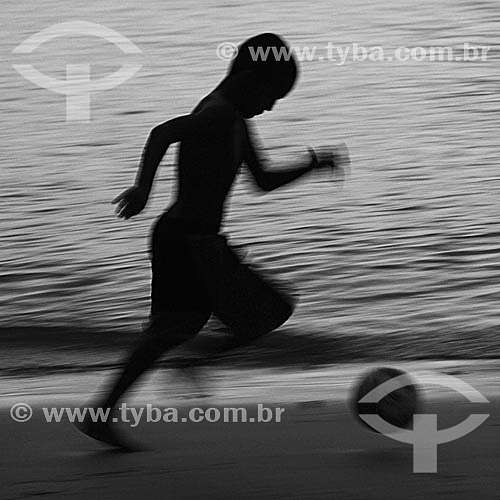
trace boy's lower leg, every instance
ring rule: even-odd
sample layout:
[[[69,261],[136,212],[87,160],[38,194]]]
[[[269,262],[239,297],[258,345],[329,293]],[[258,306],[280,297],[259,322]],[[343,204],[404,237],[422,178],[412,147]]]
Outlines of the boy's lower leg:
[[[174,317],[153,325],[130,356],[117,380],[116,380],[106,398],[97,406],[104,408],[114,408],[117,404],[120,398],[126,391],[143,373],[149,369],[160,356],[170,349],[183,343],[198,333],[204,325],[208,319],[206,315],[189,312],[185,317]]]
[[[162,322],[161,326],[157,323],[152,325],[152,330],[144,337],[128,359],[122,371],[112,386],[107,396],[101,401],[94,405],[96,408],[113,409],[121,397],[140,376],[151,367],[156,360],[167,350],[181,344],[199,332],[209,318],[205,315],[191,313],[187,318],[170,319],[166,322]],[[105,421],[92,420],[87,412],[84,421],[76,425],[80,430],[91,437],[116,447],[127,449],[134,449],[118,435],[111,424],[112,420],[108,417]]]

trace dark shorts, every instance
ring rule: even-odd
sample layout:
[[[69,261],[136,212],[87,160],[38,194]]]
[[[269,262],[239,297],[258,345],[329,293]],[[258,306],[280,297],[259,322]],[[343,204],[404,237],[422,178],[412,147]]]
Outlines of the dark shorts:
[[[156,315],[167,312],[200,311],[205,311],[209,314],[212,310],[208,291],[192,258],[188,240],[190,232],[182,222],[168,217],[164,214],[155,222],[150,242],[150,249],[152,272],[151,297],[151,314]]]
[[[293,312],[294,307],[293,300],[273,283],[243,261],[238,253],[232,249],[223,235],[206,232],[194,231],[183,223],[170,217],[165,213],[157,221],[153,229],[150,248],[152,267],[151,308],[151,318],[161,323],[161,318],[186,315],[199,318],[208,317],[213,313],[235,333],[247,336],[258,336],[276,328],[285,322]]]

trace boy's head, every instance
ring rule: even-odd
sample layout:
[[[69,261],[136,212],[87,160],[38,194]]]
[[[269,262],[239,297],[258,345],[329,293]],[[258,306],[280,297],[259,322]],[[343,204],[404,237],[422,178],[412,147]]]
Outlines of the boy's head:
[[[237,55],[229,69],[228,78],[238,82],[239,86],[243,93],[239,100],[239,105],[244,117],[248,118],[261,113],[265,110],[271,110],[276,100],[280,99],[290,92],[297,78],[298,70],[294,56],[289,46],[277,35],[270,33],[263,33],[247,40],[239,46]]]

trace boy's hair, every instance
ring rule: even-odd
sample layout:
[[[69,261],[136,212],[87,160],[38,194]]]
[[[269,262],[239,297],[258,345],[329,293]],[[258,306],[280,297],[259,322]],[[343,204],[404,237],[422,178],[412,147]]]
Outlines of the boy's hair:
[[[238,52],[236,57],[232,62],[230,67],[228,76],[233,76],[245,71],[252,71],[259,77],[269,83],[275,92],[276,98],[282,98],[291,90],[297,78],[298,72],[298,68],[293,54],[289,46],[278,36],[272,33],[263,33],[247,40],[238,47]]]

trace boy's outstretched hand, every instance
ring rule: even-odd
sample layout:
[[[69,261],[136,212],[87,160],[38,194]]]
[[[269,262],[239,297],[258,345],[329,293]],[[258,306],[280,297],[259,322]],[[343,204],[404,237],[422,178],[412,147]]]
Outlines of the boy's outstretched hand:
[[[129,188],[123,192],[112,201],[113,204],[119,203],[116,210],[117,217],[128,219],[140,213],[146,205],[148,198],[150,192],[138,186],[134,186]]]
[[[314,169],[329,169],[332,171],[332,175],[335,176],[335,180],[343,181],[350,165],[349,151],[345,143],[341,143],[333,147],[326,147],[318,148],[316,151],[308,147],[312,163]]]

